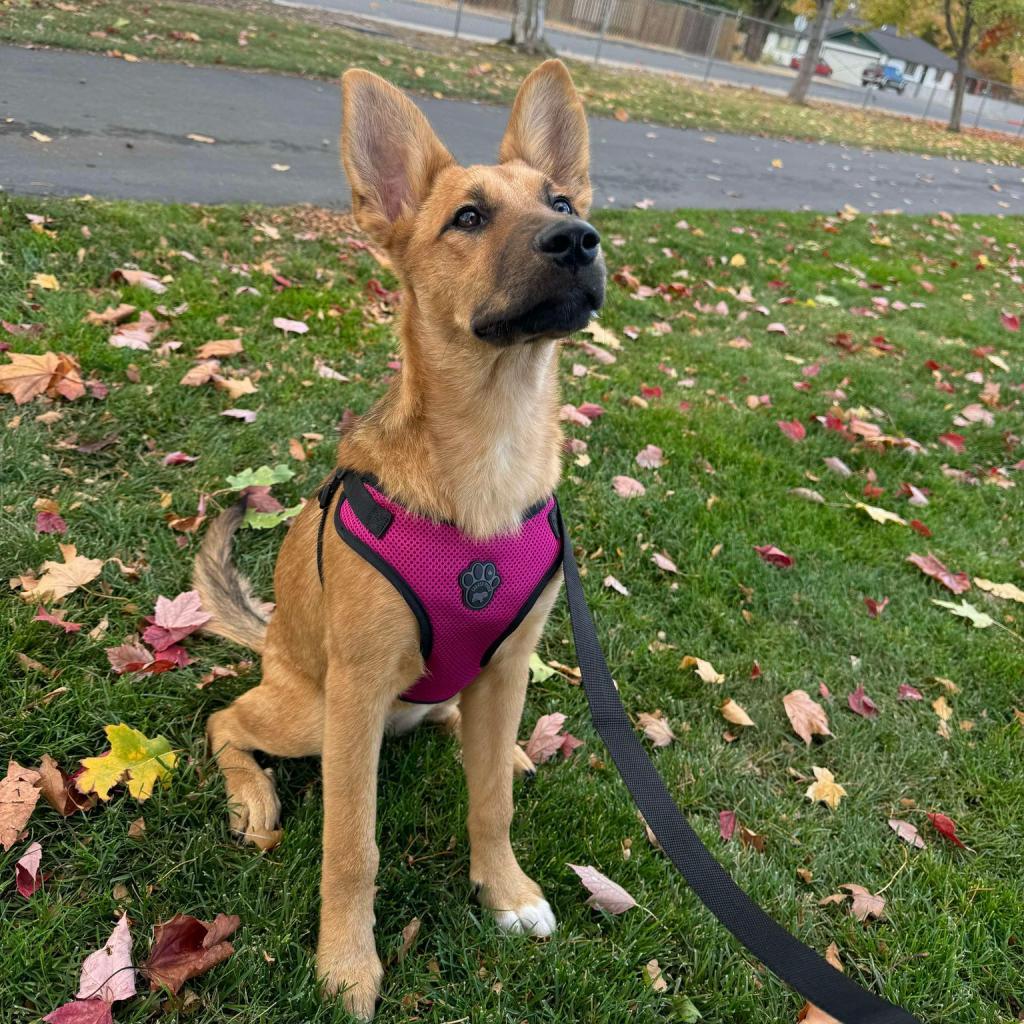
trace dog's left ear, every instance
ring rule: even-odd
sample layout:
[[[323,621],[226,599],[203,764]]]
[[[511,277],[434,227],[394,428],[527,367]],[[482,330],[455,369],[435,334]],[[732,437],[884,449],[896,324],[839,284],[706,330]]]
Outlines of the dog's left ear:
[[[561,61],[552,59],[544,62],[527,77],[518,91],[508,126],[499,150],[500,163],[520,160],[547,175],[555,185],[563,189],[582,214],[589,209],[591,194],[589,175],[589,134],[584,110],[567,68]]]

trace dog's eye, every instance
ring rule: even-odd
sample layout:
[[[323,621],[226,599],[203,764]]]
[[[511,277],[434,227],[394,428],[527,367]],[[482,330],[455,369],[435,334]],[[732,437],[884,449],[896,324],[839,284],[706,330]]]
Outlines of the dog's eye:
[[[552,209],[557,213],[565,215],[574,215],[574,210],[569,200],[563,196],[558,196],[552,200],[551,205]]]
[[[480,227],[484,222],[484,216],[476,207],[468,206],[460,209],[456,212],[453,222],[456,227],[465,230],[472,230]]]

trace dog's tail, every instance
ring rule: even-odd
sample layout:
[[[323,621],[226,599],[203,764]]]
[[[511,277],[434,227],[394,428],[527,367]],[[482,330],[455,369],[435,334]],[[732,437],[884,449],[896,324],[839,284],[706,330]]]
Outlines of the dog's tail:
[[[245,513],[244,500],[227,509],[214,520],[207,530],[194,564],[193,585],[200,595],[203,609],[213,617],[203,626],[204,631],[223,637],[258,652],[262,651],[269,618],[252,590],[249,580],[239,573],[231,559],[232,538],[240,526]]]

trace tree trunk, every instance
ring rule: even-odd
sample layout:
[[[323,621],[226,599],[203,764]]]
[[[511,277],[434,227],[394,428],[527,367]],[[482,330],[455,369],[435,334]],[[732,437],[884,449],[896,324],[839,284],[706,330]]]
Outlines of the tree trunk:
[[[800,58],[800,65],[797,78],[787,97],[790,102],[805,105],[808,92],[819,60],[827,22],[831,17],[835,0],[817,0],[817,14],[813,23],[806,51]]]
[[[950,118],[947,128],[949,132],[959,133],[961,129],[964,96],[967,82],[967,60],[965,54],[958,54],[957,66],[953,86],[954,92]]]
[[[544,38],[544,25],[546,5],[547,0],[518,0],[512,23],[510,44],[526,53],[534,54],[551,51]]]
[[[762,0],[762,2],[753,4],[750,15],[750,20],[746,20],[746,38],[743,51],[744,58],[752,63],[760,61],[768,35],[772,27],[769,23],[777,16],[781,7],[781,0]]]

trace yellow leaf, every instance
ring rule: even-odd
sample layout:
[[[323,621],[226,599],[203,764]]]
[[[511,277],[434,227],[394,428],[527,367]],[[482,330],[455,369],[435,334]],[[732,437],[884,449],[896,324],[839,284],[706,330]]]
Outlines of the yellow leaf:
[[[754,728],[755,724],[742,706],[737,703],[732,699],[728,699],[720,708],[721,713],[726,720],[734,725]]]
[[[247,376],[241,379],[225,378],[215,378],[215,386],[219,389],[226,391],[232,401],[236,400],[242,396],[254,393],[258,390],[249,377]]]
[[[104,801],[110,800],[110,790],[123,781],[127,782],[129,793],[141,802],[149,798],[158,782],[164,784],[177,760],[177,755],[172,752],[168,741],[163,737],[149,739],[141,732],[124,724],[105,726],[105,732],[112,748],[104,755],[82,759],[81,764],[85,770],[76,779],[76,785],[84,792],[94,792]]]
[[[882,524],[889,522],[895,523],[899,525],[906,526],[906,521],[901,517],[882,508],[866,504],[859,501],[855,503],[855,508],[866,512],[872,520]]]
[[[741,253],[736,253],[730,258],[729,262],[730,266],[740,268],[745,267],[747,262],[745,256]]]
[[[780,169],[783,168],[783,160],[776,158],[771,161],[771,166],[776,169]]]
[[[948,722],[952,716],[952,709],[944,696],[939,696],[936,700],[932,702],[932,707],[937,716],[944,722]]]
[[[592,320],[583,328],[581,333],[585,333],[589,334],[595,343],[612,349],[619,350],[623,347],[618,337],[614,333],[597,322]]]
[[[1009,372],[1009,367],[1005,360],[1001,357],[990,352],[986,357],[988,361],[1000,369],[1005,372]]]
[[[56,291],[60,291],[60,285],[58,280],[54,275],[46,273],[38,273],[31,279],[31,283],[45,290]]]
[[[42,575],[31,588],[24,591],[22,595],[26,600],[37,601],[58,601],[98,576],[104,564],[104,560],[87,558],[78,555],[75,545],[60,544],[63,562],[45,561],[41,567]]]
[[[832,772],[827,769],[815,766],[813,771],[817,781],[812,784],[806,792],[807,798],[814,802],[821,802],[833,810],[837,808],[842,798],[847,795],[846,791],[842,786],[835,782]]]
[[[1024,604],[1024,590],[1011,583],[996,583],[986,579],[975,577],[974,582],[979,589],[990,593],[994,596],[1006,600],[1012,600]]]
[[[10,394],[18,405],[24,404],[41,394],[45,393],[52,398],[60,396],[72,401],[85,395],[85,387],[80,374],[78,364],[74,357],[64,353],[45,352],[39,355],[11,352],[9,364],[0,365],[0,394]]]
[[[680,663],[680,668],[685,669],[693,667],[700,678],[704,681],[708,683],[718,684],[724,682],[725,676],[717,671],[711,663],[700,658],[692,656],[685,656]]]
[[[31,138],[40,143],[48,143],[52,141],[51,137],[41,132],[34,130],[31,134]]]

